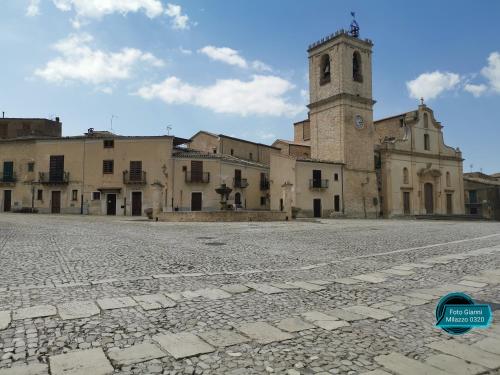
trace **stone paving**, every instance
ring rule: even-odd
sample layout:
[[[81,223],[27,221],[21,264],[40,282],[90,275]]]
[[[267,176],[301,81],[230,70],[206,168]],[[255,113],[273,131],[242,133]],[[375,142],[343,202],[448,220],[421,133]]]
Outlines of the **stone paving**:
[[[500,223],[414,221],[328,220],[279,223],[158,223],[116,218],[1,214],[0,222],[0,375],[25,374],[263,374],[267,373],[288,374],[500,374],[500,326],[495,322],[488,330],[475,330],[463,336],[450,336],[435,328],[434,308],[439,298],[450,291],[464,291],[478,301],[500,304]]]

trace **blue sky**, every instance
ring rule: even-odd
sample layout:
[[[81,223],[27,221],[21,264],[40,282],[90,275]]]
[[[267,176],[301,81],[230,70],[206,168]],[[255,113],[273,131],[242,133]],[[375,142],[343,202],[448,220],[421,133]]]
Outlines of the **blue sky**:
[[[307,117],[307,45],[350,24],[350,10],[356,11],[362,37],[374,40],[373,70],[374,116],[379,118],[415,109],[422,94],[444,126],[446,143],[463,150],[465,171],[482,169],[487,173],[500,172],[499,140],[500,109],[500,2],[440,1],[308,1],[214,0],[210,1],[118,0],[1,0],[0,46],[2,53],[0,60],[0,110],[10,117],[38,117],[61,116],[65,135],[81,134],[90,127],[109,131],[112,114],[115,132],[128,135],[165,134],[167,125],[172,127],[171,134],[187,138],[200,129],[236,136],[271,144],[275,138],[292,138],[292,123]]]

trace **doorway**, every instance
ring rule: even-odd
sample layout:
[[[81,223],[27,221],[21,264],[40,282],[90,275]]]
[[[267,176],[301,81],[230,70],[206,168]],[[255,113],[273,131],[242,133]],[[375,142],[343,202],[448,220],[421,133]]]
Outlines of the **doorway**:
[[[447,194],[446,195],[446,201],[447,213],[448,215],[452,215],[453,213],[453,208],[452,199],[453,195],[449,193]]]
[[[116,194],[107,194],[107,200],[106,198],[107,204],[107,212],[106,210],[107,215],[113,216],[116,215]]]
[[[132,213],[131,211],[132,216],[141,216],[142,214],[142,192],[132,192]],[[116,206],[116,201],[115,204]]]
[[[321,217],[321,199],[314,199],[313,201],[313,205],[314,217]]]
[[[425,204],[426,214],[433,214],[434,212],[434,206],[433,189],[433,185],[430,183],[425,183],[424,186],[424,194]]]
[[[403,192],[403,212],[405,215],[409,215],[411,214],[410,197],[410,192],[405,192],[407,191]]]
[[[8,212],[11,211],[12,199],[12,191],[10,190],[4,190],[4,212]]]
[[[202,209],[202,193],[200,192],[192,192],[191,203],[191,211],[201,211]]]
[[[51,194],[51,213],[54,214],[59,214],[61,211],[61,192],[59,191],[52,191]]]

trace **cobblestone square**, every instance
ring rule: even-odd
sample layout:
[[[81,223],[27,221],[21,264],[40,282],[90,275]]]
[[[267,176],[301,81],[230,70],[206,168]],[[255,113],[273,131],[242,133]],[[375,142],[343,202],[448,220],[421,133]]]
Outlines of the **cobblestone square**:
[[[0,222],[0,375],[20,374],[99,373],[134,374],[385,374],[498,374],[500,370],[500,327],[494,318],[492,328],[476,329],[462,336],[451,336],[435,327],[435,306],[440,297],[450,291],[461,291],[497,310],[500,303],[500,224],[491,222],[468,222],[401,220],[311,220],[264,223],[166,223],[108,217],[1,214]]]

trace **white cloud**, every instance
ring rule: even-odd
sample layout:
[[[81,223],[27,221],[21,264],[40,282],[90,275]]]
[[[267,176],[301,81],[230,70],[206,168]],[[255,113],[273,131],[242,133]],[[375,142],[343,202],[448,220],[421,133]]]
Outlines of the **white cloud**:
[[[196,86],[186,83],[175,77],[169,77],[160,83],[142,87],[136,94],[145,99],[159,99],[168,104],[190,104],[209,109],[217,113],[237,114],[243,116],[250,115],[293,116],[304,111],[305,107],[291,103],[284,95],[294,88],[293,84],[279,77],[271,76],[254,75],[250,81],[243,81],[235,79],[219,80],[214,84],[209,86]]]
[[[277,138],[275,134],[274,133],[270,133],[262,131],[259,131],[258,133],[258,137],[263,140],[275,139]]]
[[[455,88],[461,82],[461,77],[455,73],[435,71],[430,73],[423,73],[414,80],[406,82],[410,97],[418,99],[422,97],[427,100],[433,99],[435,98],[445,91]]]
[[[74,9],[78,17],[87,18],[101,18],[102,16],[114,13],[119,13],[126,14],[130,12],[134,13],[136,12],[143,11],[148,17],[153,18],[163,14],[163,7],[160,0],[52,0],[55,6],[62,11],[69,11]]]
[[[90,44],[93,40],[92,36],[88,34],[81,34],[77,35],[73,34],[57,43],[52,47],[62,55],[55,58],[47,63],[45,67],[35,71],[35,75],[40,77],[50,82],[61,83],[73,81],[78,81],[90,84],[99,85],[129,78],[133,69],[142,62],[155,67],[164,65],[163,61],[157,58],[150,53],[145,53],[140,50],[132,48],[124,48],[117,52],[108,52],[101,50],[92,48]]]
[[[488,66],[484,67],[481,71],[482,75],[488,79],[490,87],[496,92],[500,93],[500,52],[494,52],[489,55],[488,60]]]
[[[39,6],[40,4],[40,0],[30,0],[28,7],[26,11],[26,15],[30,17],[32,17],[36,16],[40,14]]]
[[[479,97],[486,91],[488,87],[484,84],[468,84],[470,83],[466,84],[465,83],[464,90],[470,93],[475,97]]]
[[[204,54],[213,60],[223,62],[227,64],[236,66],[247,69],[248,65],[245,59],[240,56],[236,50],[226,47],[217,47],[209,45],[204,47],[199,50],[199,52]]]
[[[180,5],[179,5],[168,3],[165,12],[168,16],[172,18],[172,27],[175,29],[181,29],[179,30],[189,29],[189,23],[188,25],[189,18],[186,14],[182,14],[182,9]]]
[[[231,65],[240,67],[245,69],[250,67],[255,70],[261,72],[268,72],[273,71],[271,67],[263,62],[258,60],[256,60],[250,63],[241,56],[238,51],[228,47],[217,47],[209,45],[198,50],[198,52],[204,54],[214,61],[219,61]]]
[[[192,50],[188,49],[186,49],[181,46],[180,48],[179,46],[179,51],[183,54],[187,55],[191,55],[193,53]]]

